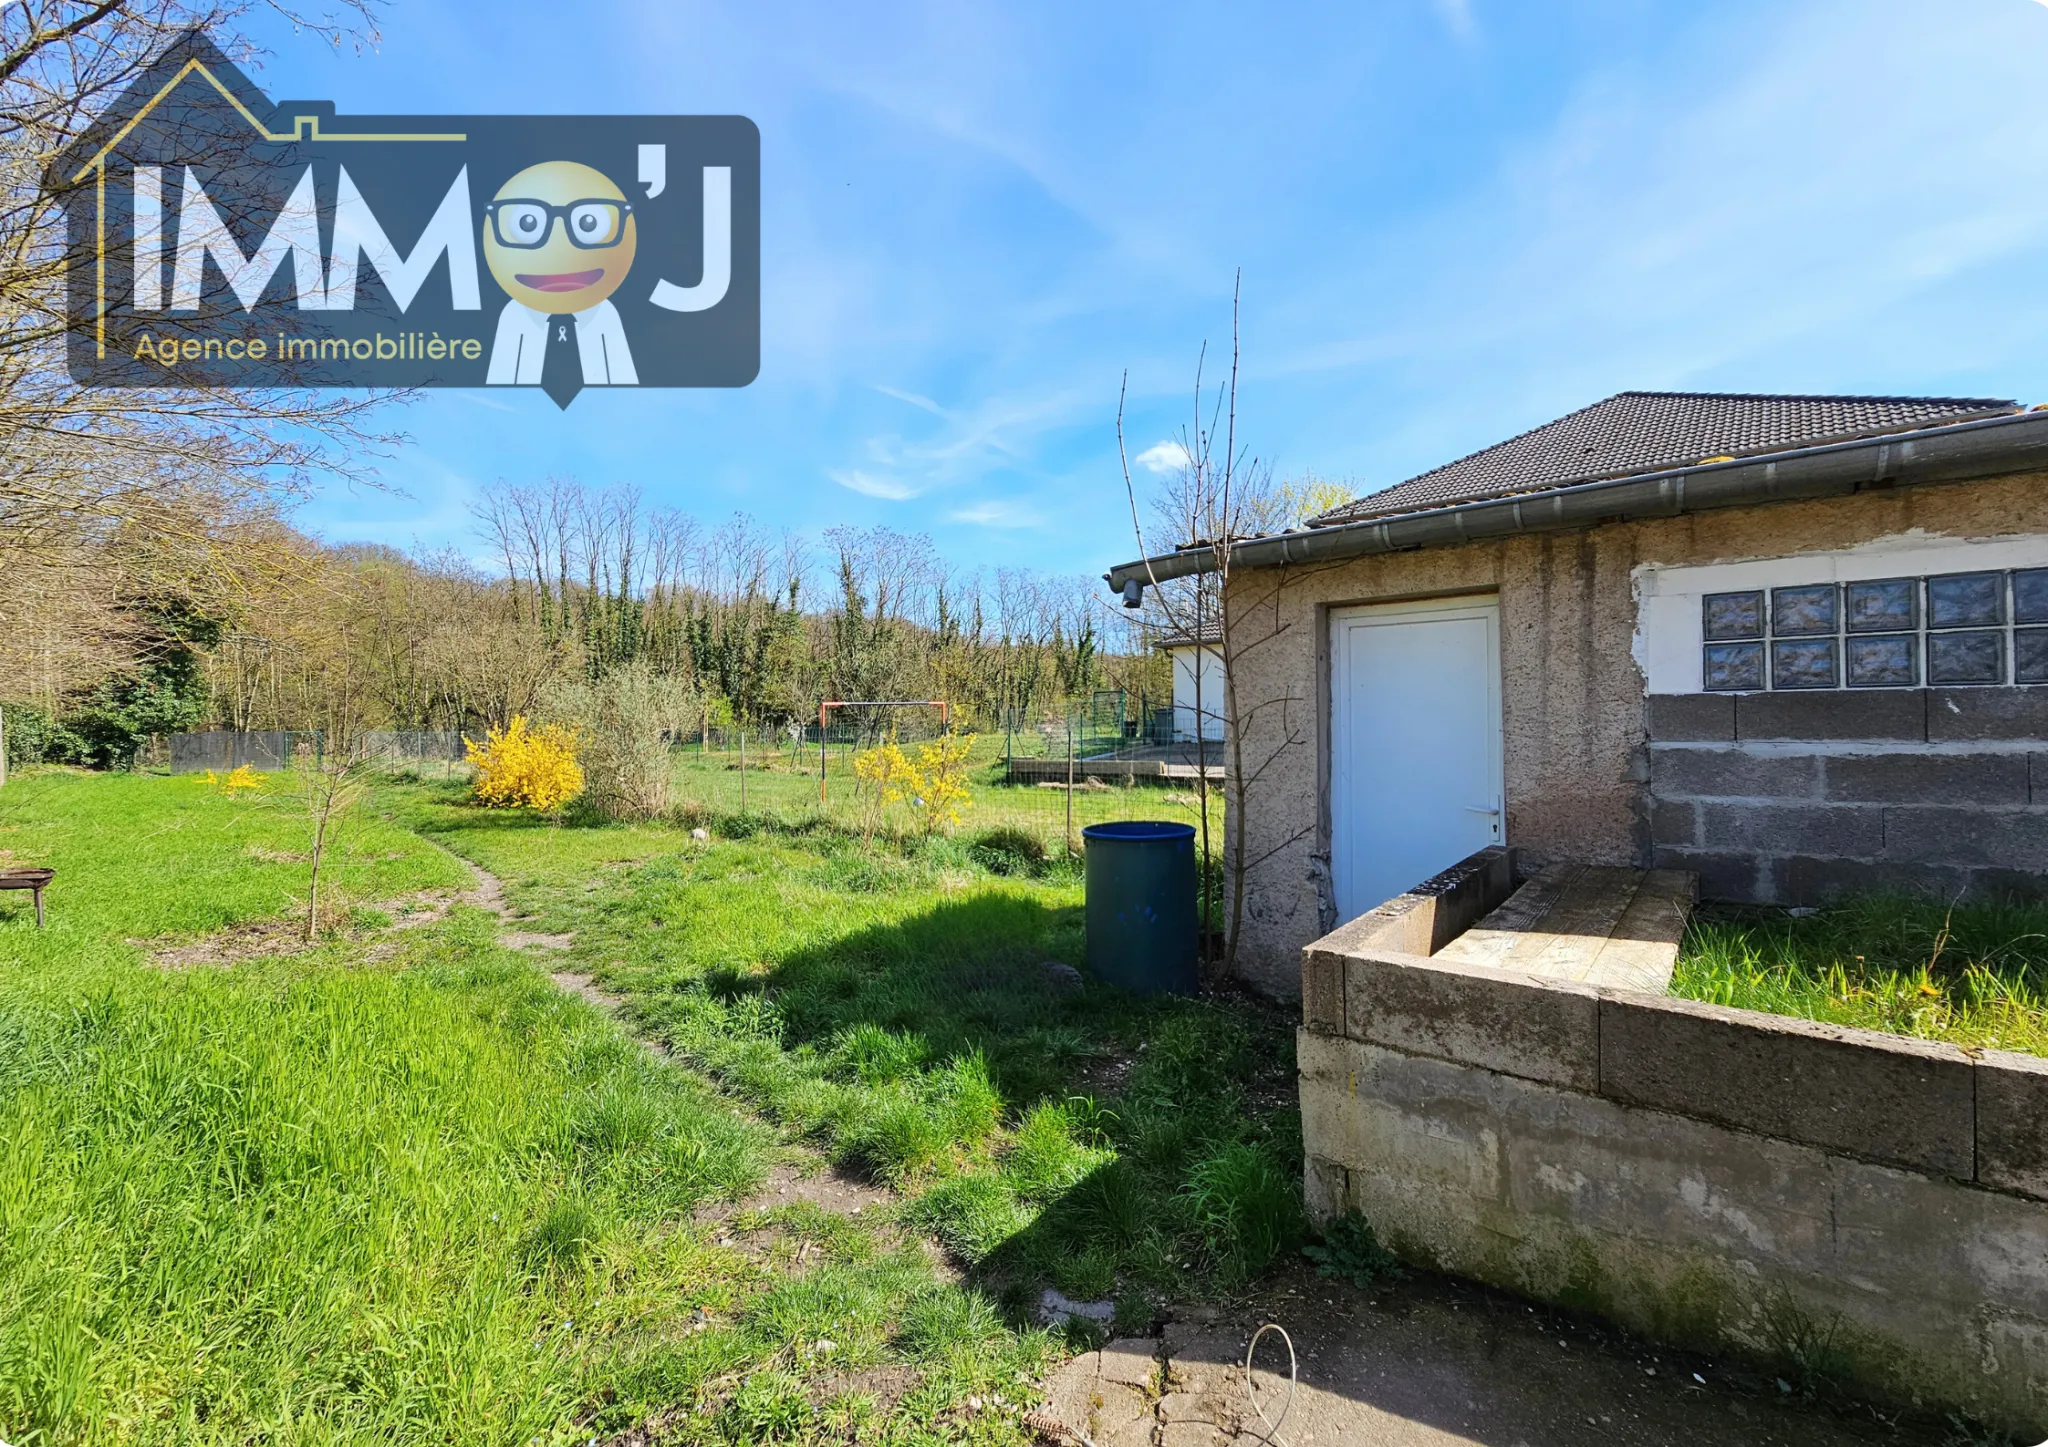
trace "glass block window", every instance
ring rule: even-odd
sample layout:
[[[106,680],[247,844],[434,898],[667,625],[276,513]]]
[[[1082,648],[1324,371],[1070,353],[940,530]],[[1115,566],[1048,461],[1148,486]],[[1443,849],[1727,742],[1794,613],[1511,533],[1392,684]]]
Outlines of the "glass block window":
[[[1913,578],[1851,583],[1846,585],[1847,609],[1846,627],[1851,633],[1914,630],[1918,624],[1918,584]]]
[[[1837,614],[1838,592],[1834,584],[1771,589],[1771,630],[1774,637],[1833,635],[1838,631]]]
[[[2023,684],[2048,683],[2048,628],[2038,629],[2020,628],[2014,633],[2015,682]]]
[[[1705,685],[1710,691],[1757,691],[1765,688],[1764,644],[1760,642],[1744,643],[1710,643],[1704,648]]]
[[[1707,640],[1744,639],[1762,638],[1764,634],[1764,593],[1759,590],[1753,591],[1707,595],[1704,604],[1704,630]]]
[[[2014,611],[2015,622],[2022,624],[2048,624],[2048,569],[2017,570],[2012,576]]]
[[[2005,638],[2002,632],[1987,630],[1930,634],[1928,641],[1928,676],[1930,684],[1973,685],[1991,685],[2003,682],[2004,646]]]
[[[1836,661],[1837,638],[1783,638],[1772,643],[1772,687],[1776,689],[1827,689],[1838,685]]]
[[[1808,690],[1942,686],[2048,685],[2048,567],[1790,586],[1705,595],[1703,602],[1702,680],[1709,691]]]
[[[1918,684],[1918,638],[1910,634],[1899,635],[1853,636],[1846,640],[1846,683],[1851,687],[1912,687]]]
[[[1994,626],[2004,621],[2005,575],[1989,572],[1931,577],[1926,580],[1929,627],[1933,629]]]

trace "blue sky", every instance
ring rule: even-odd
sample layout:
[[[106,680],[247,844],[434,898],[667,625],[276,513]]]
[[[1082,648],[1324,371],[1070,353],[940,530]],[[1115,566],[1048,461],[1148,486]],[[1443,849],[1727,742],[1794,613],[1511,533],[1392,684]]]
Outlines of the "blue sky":
[[[299,519],[330,540],[477,547],[468,503],[495,479],[636,483],[652,498],[714,520],[735,509],[812,534],[839,522],[929,532],[957,564],[1094,572],[1133,553],[1112,432],[1119,377],[1129,369],[1131,450],[1144,451],[1185,424],[1197,349],[1227,341],[1232,275],[1244,268],[1243,438],[1284,476],[1311,471],[1381,487],[1623,388],[1996,395],[2048,401],[2048,8],[2034,0],[1715,0],[1380,0],[1332,6],[1089,5],[882,6],[400,0],[374,52],[342,55],[282,33],[255,77],[275,99],[333,99],[341,112],[746,113],[763,142],[763,367],[744,391],[585,392],[565,414],[537,394],[434,393],[390,416],[411,441],[379,471],[402,495],[335,488]]]

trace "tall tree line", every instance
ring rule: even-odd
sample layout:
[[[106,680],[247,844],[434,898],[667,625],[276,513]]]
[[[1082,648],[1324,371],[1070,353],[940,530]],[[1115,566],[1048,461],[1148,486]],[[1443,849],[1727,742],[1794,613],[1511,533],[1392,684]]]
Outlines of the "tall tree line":
[[[927,537],[881,528],[835,527],[813,542],[737,513],[710,525],[675,509],[649,507],[634,488],[595,489],[563,478],[491,489],[476,506],[477,533],[491,561],[482,565],[452,550],[407,554],[379,546],[328,546],[294,532],[269,514],[224,524],[239,531],[243,565],[228,588],[168,577],[112,610],[133,631],[176,631],[184,711],[136,715],[124,740],[97,751],[80,742],[81,709],[115,669],[75,671],[60,682],[0,678],[0,704],[32,704],[50,731],[41,756],[116,763],[148,734],[187,728],[319,728],[346,689],[351,713],[372,727],[472,731],[540,710],[555,683],[594,680],[631,663],[686,684],[710,726],[772,729],[816,720],[821,700],[947,700],[959,726],[980,729],[1038,725],[1096,689],[1128,689],[1132,715],[1171,687],[1163,662],[1148,653],[1145,623],[1112,608],[1098,581],[1013,568],[971,572],[948,563]],[[841,716],[872,734],[911,717],[870,710]]]

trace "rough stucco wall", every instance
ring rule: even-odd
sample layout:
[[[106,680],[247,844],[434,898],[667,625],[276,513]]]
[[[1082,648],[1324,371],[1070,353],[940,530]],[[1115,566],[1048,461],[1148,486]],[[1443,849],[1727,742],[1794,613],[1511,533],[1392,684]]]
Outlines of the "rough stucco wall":
[[[1300,950],[1336,924],[1328,883],[1327,612],[1333,607],[1464,593],[1497,593],[1501,607],[1506,841],[1537,863],[1551,856],[1601,863],[1648,863],[1644,682],[1631,651],[1636,620],[1630,570],[1642,563],[1693,564],[1833,549],[1916,530],[1959,538],[2048,531],[2048,476],[2029,474],[1979,482],[1908,488],[1357,559],[1342,564],[1240,572],[1229,584],[1244,773],[1250,784],[1245,915],[1237,972],[1256,988],[1286,998],[1300,994]],[[1226,827],[1226,861],[1233,860],[1238,819],[1234,811]]]

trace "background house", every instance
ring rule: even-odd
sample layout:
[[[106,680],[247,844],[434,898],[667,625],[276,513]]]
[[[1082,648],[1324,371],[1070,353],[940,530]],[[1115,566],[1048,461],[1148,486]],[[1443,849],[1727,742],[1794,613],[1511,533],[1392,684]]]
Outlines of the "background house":
[[[1797,903],[1868,888],[2040,891],[2048,885],[2048,443],[2048,417],[2003,400],[1624,393],[1315,519],[1310,529],[1238,545],[1229,588],[1260,599],[1274,635],[1239,664],[1242,696],[1293,700],[1257,715],[1243,745],[1262,782],[1243,820],[1254,859],[1239,968],[1263,989],[1295,993],[1302,946],[1479,847],[1504,841],[1527,857],[1694,869],[1706,898]],[[1110,586],[1199,570],[1207,555],[1172,555],[1112,571]]]
[[[1200,642],[1190,633],[1168,634],[1158,639],[1153,646],[1168,655],[1172,671],[1172,708],[1171,739],[1172,743],[1217,742],[1224,738],[1225,706],[1225,679],[1219,632],[1206,629]]]

